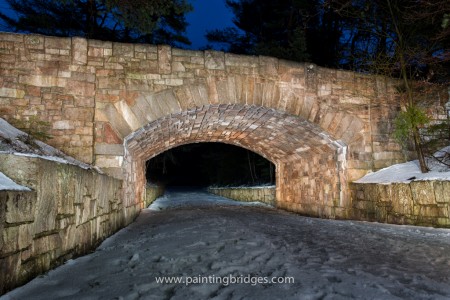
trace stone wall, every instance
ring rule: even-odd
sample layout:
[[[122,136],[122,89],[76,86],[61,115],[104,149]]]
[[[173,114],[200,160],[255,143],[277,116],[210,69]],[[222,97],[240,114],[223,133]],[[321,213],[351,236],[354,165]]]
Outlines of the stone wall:
[[[256,188],[248,187],[209,187],[207,192],[217,195],[238,201],[251,202],[259,201],[270,205],[275,207],[275,193],[275,187],[260,187]]]
[[[163,186],[159,185],[147,185],[146,187],[144,204],[144,208],[146,208],[152,203],[159,197],[163,195],[165,190]]]
[[[48,134],[53,135],[53,139],[49,140],[49,144],[82,161],[93,164],[94,133],[95,87],[95,67],[86,65],[86,54],[87,40],[79,38],[62,38],[4,33],[0,33],[0,116],[18,127],[28,127],[27,121],[33,116],[40,121],[45,121],[50,123]]]
[[[18,120],[26,121],[31,116],[52,123],[49,133],[55,137],[47,143],[84,162],[92,163],[106,170],[114,176],[121,177],[124,152],[123,139],[149,123],[173,113],[179,113],[207,105],[226,104],[255,105],[269,108],[302,118],[319,126],[336,140],[342,140],[348,147],[348,162],[347,169],[350,181],[362,177],[369,170],[376,170],[404,160],[404,156],[399,145],[392,138],[392,120],[399,108],[399,99],[396,87],[399,83],[392,79],[318,67],[312,64],[296,63],[269,57],[245,56],[213,51],[191,51],[162,46],[118,43],[77,38],[60,38],[47,36],[0,33],[0,116],[11,122]]]
[[[73,257],[88,253],[104,239],[131,221],[131,217],[126,217],[125,210],[122,203],[122,181],[100,174],[95,171],[82,169],[73,165],[69,165],[34,157],[21,156],[9,154],[0,154],[0,169],[6,175],[19,184],[31,188],[32,192],[0,191],[0,278],[0,294],[22,284]]]
[[[359,220],[373,221],[386,223],[401,224],[442,227],[450,227],[450,181],[413,181],[410,183],[397,183],[387,184],[365,183],[351,183],[351,194],[353,210],[353,218]]]
[[[214,51],[190,51],[159,45],[131,44],[73,38],[60,38],[37,35],[0,33],[0,116],[14,124],[16,119],[26,124],[31,117],[50,122],[51,127],[48,133],[55,137],[47,142],[82,161],[96,165],[110,175],[126,180],[125,207],[138,210],[144,206],[145,180],[143,173],[146,160],[162,152],[185,143],[208,142],[224,142],[246,148],[262,155],[274,163],[277,171],[277,205],[282,208],[310,215],[329,217],[348,217],[351,208],[348,193],[348,183],[362,177],[368,172],[405,161],[407,157],[393,137],[393,120],[402,106],[396,79],[324,68],[308,63],[297,63],[264,56],[246,56]],[[440,107],[449,100],[446,90],[433,102]],[[159,135],[154,138],[152,131],[155,127]],[[151,142],[156,140],[157,148]]]

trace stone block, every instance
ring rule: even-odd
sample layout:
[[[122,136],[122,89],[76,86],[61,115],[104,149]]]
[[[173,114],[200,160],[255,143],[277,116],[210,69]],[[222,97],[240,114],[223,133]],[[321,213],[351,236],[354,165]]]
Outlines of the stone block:
[[[67,107],[63,109],[63,115],[69,120],[87,121],[91,121],[93,118],[94,113],[94,109],[90,108],[76,107]]]
[[[37,238],[34,239],[33,248],[33,254],[36,256],[45,253],[49,252],[56,249],[61,248],[62,244],[61,238],[59,234],[55,233],[55,234],[48,235]]]
[[[450,181],[434,181],[433,183],[436,200],[437,203],[443,203],[450,204]]]
[[[15,98],[20,99],[24,98],[25,94],[25,91],[21,89],[7,88],[4,87],[0,88],[0,97]]]
[[[256,56],[240,55],[228,53],[225,53],[225,66],[235,66],[240,67],[255,68],[259,67],[259,57]]]
[[[130,58],[134,57],[134,45],[132,44],[117,43],[113,43],[113,53],[112,51],[113,56],[120,57],[125,57]]]
[[[20,271],[21,259],[20,252],[12,255],[0,258],[0,268],[3,272],[0,272],[0,282],[3,284],[0,284],[0,295],[5,293],[18,285],[18,275]]]
[[[414,181],[410,183],[412,195],[413,200],[416,205],[434,205],[437,203],[435,197],[434,189],[433,186],[433,182],[429,181]]]
[[[225,55],[223,52],[211,51],[205,51],[205,66],[207,69],[218,70],[225,70]]]
[[[82,81],[68,80],[66,86],[69,95],[79,96],[86,97],[94,97],[95,95],[95,84],[93,83]]]
[[[399,183],[393,183],[392,186],[392,202],[393,212],[402,215],[406,215],[408,216],[413,214],[412,207],[413,209],[414,203],[412,197],[411,189],[409,184]]]
[[[118,112],[128,125],[133,131],[143,126],[138,120],[135,114],[134,113],[124,100],[114,103],[114,106]]]
[[[111,126],[114,130],[115,133],[119,133],[120,134],[119,138],[123,138],[125,137],[132,132],[132,131],[128,124],[114,106],[110,104],[108,104],[102,112],[110,121]]]
[[[2,200],[4,201],[6,200],[6,216],[5,221],[10,224],[17,223],[30,222],[34,221],[34,213],[36,198],[36,192],[21,192],[10,191],[6,192],[6,199]]]
[[[172,63],[172,50],[170,46],[162,45],[158,45],[157,51],[158,55],[158,73],[161,74],[169,74],[173,71],[171,69]]]
[[[45,48],[48,49],[48,48],[53,49],[59,49],[70,50],[71,48],[71,38],[65,38],[55,37],[45,36]]]
[[[1,233],[0,234],[0,240],[1,238],[0,244],[1,248],[0,249],[1,256],[5,256],[5,254],[11,254],[17,252],[19,249],[18,243],[19,233],[19,226],[15,226],[11,227],[4,227]]]
[[[87,63],[87,55],[88,43],[86,39],[78,37],[72,37],[72,63],[78,65],[86,65]]]
[[[123,156],[119,155],[96,155],[96,160],[95,165],[101,168],[121,168],[123,163]]]
[[[98,144],[98,142],[95,146],[95,154],[100,155],[109,155],[118,156],[116,155],[123,156],[124,154],[124,146],[121,144]]]
[[[51,76],[41,75],[20,75],[19,78],[19,83],[41,87],[65,87],[68,79]]]
[[[74,127],[74,123],[73,121],[65,120],[59,120],[61,121],[56,121],[52,124],[52,128],[58,130],[70,130],[76,128]]]

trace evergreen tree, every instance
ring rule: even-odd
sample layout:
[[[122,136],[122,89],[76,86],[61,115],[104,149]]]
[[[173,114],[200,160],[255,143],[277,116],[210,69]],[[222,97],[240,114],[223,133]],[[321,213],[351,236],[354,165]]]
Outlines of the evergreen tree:
[[[10,29],[17,32],[26,32],[57,36],[80,36],[93,39],[129,42],[143,42],[157,44],[168,44],[174,46],[186,45],[191,43],[184,35],[187,24],[185,18],[185,14],[193,9],[187,0],[59,0],[5,0],[16,13],[18,18],[12,18],[0,12],[0,16]]]
[[[214,44],[222,44],[225,51],[255,55],[266,55],[296,61],[311,61],[323,66],[337,67],[339,59],[339,42],[341,34],[339,15],[332,10],[322,5],[322,0],[281,0],[277,1],[263,0],[226,0],[227,5],[235,15],[234,23],[236,27],[232,27],[208,32],[207,39]]]
[[[428,171],[423,151],[423,142],[420,135],[420,129],[427,125],[429,121],[424,111],[417,106],[418,93],[415,89],[416,82],[441,81],[446,81],[448,77],[448,63],[450,59],[448,44],[449,34],[448,24],[450,9],[450,2],[437,0],[433,6],[430,1],[404,0],[384,0],[380,1],[358,0],[329,0],[329,4],[334,6],[337,10],[347,21],[347,32],[350,38],[346,41],[351,45],[344,59],[349,67],[355,70],[397,77],[401,78],[402,84],[399,88],[405,100],[403,104],[404,111],[400,113],[396,121],[396,135],[399,139],[412,141],[423,173]],[[435,76],[438,70],[447,69],[444,76]]]
[[[243,0],[239,1],[231,0],[226,0],[227,6],[231,9],[235,16],[234,23],[238,29],[228,28],[221,30],[212,31],[207,34],[207,38],[210,42],[217,43],[223,43],[228,46],[228,51],[249,54],[273,56],[286,59],[301,61],[309,59],[306,46],[306,36],[305,31],[308,14],[307,9],[304,4],[309,1],[293,1],[281,0],[277,1],[263,0]]]

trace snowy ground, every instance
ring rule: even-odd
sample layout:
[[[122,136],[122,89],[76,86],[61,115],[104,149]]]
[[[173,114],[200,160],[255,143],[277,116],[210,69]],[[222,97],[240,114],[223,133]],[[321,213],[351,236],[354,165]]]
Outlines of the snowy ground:
[[[394,182],[407,183],[416,180],[450,180],[450,145],[436,152],[434,156],[445,163],[442,163],[437,160],[431,158],[427,158],[427,166],[430,170],[426,173],[421,173],[418,160],[411,161],[404,163],[393,165],[373,173],[368,174],[355,182],[358,183],[372,183],[389,184]]]
[[[172,193],[151,208],[143,210],[137,221],[107,240],[92,254],[73,260],[1,298],[6,299],[450,299],[450,230],[347,221],[337,221],[308,218],[270,208],[250,206],[226,206],[221,197],[208,195],[209,203],[201,206],[180,206],[206,196],[198,194],[194,197],[181,193]],[[232,284],[208,283],[186,285],[187,281],[203,280],[202,276],[212,281],[246,280],[250,283]],[[276,284],[251,284],[259,280],[274,278],[293,278],[294,283]],[[180,276],[182,283],[157,283],[158,276]],[[177,208],[166,207],[169,201],[176,203]]]

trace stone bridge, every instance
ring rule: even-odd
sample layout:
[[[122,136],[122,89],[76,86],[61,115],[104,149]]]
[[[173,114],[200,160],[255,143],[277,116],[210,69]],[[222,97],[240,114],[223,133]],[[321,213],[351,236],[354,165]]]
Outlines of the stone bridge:
[[[276,165],[276,201],[278,207],[314,216],[347,218],[350,213],[348,183],[372,171],[406,159],[399,145],[392,140],[392,120],[399,108],[399,98],[396,92],[396,82],[391,79],[323,68],[307,63],[296,63],[269,57],[244,56],[214,51],[191,51],[162,46],[117,43],[79,38],[60,38],[37,35],[27,35],[0,33],[0,116],[13,123],[20,119],[23,124],[32,117],[52,123],[50,144],[85,162],[93,164],[125,182],[124,204],[131,214],[141,209],[145,177],[145,161],[178,145],[201,142],[218,142],[236,145],[258,153]]]

